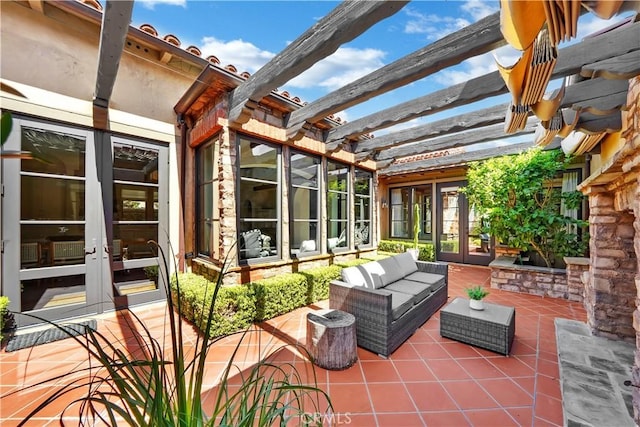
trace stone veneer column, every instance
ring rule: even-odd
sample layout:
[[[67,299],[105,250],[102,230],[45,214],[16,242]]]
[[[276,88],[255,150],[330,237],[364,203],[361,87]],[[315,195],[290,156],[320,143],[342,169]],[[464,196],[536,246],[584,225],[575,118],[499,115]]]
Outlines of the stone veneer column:
[[[623,115],[623,136],[627,141],[627,150],[628,156],[625,160],[622,171],[629,177],[636,176],[635,191],[630,193],[629,203],[634,215],[634,221],[633,225],[635,230],[634,247],[636,258],[636,274],[635,279],[636,295],[640,299],[640,78],[636,77],[630,81],[627,103],[628,109]],[[634,367],[632,369],[632,381],[635,386],[632,391],[633,396],[634,418],[636,424],[640,425],[640,378],[640,311],[636,304],[636,308],[633,314],[633,324],[635,331],[636,347]]]
[[[635,308],[636,289],[634,281],[637,267],[637,262],[633,247],[634,230],[633,225],[633,216],[629,213],[616,211],[614,205],[614,196],[608,192],[594,192],[589,199],[590,207],[590,258],[591,272],[585,291],[585,306],[588,324],[595,334],[611,338],[625,338],[636,337],[632,324],[633,312]]]
[[[219,175],[220,241],[220,245],[219,258],[222,262],[232,251],[233,245],[236,241],[237,237],[236,204],[236,179],[234,167],[236,163],[236,133],[230,129],[225,125],[220,136],[220,149],[219,156],[220,162]],[[234,284],[238,281],[235,274],[226,274],[224,284]],[[230,256],[230,261],[234,266],[237,262],[236,257]]]
[[[570,301],[583,302],[584,298],[585,286],[588,282],[589,278],[589,258],[581,257],[563,257],[566,265],[567,285],[567,299]]]

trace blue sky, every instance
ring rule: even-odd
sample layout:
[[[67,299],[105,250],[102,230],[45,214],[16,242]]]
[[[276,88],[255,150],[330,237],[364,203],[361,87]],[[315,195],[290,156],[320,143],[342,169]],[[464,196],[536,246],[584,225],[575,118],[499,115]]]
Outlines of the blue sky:
[[[135,0],[132,22],[135,27],[145,23],[155,27],[161,37],[170,33],[179,38],[184,48],[192,44],[200,48],[204,57],[214,55],[220,59],[222,65],[233,64],[238,70],[253,73],[335,7],[339,3],[334,1],[239,1]],[[310,102],[344,85],[433,42],[498,10],[499,1],[472,0],[462,1],[414,0],[394,15],[378,23],[352,42],[342,46],[338,51],[279,89]],[[494,53],[504,65],[511,65],[519,56],[519,52],[505,46],[496,52],[476,57],[407,86],[377,97],[337,114],[346,120],[354,120],[380,110],[492,71],[496,69]],[[383,131],[376,131],[376,135],[421,124],[474,109],[506,102],[509,98],[505,96],[414,120]],[[617,16],[606,22],[591,14],[586,14],[579,20],[577,41],[588,34],[610,25],[623,18]]]

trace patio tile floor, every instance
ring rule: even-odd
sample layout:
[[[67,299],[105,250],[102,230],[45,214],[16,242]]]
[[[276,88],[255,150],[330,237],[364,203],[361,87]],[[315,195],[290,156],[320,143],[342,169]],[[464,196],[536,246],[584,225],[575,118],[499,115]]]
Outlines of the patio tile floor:
[[[554,321],[556,317],[585,321],[583,304],[500,291],[492,289],[487,301],[516,307],[516,334],[510,357],[440,337],[438,313],[431,318],[390,357],[385,359],[358,347],[358,361],[348,370],[331,372],[317,367],[315,373],[319,386],[328,392],[334,405],[334,425],[393,426],[560,426],[563,422]],[[7,396],[8,392],[16,390],[60,372],[68,371],[84,363],[84,353],[75,342],[69,339],[11,353],[0,351],[0,425],[14,426],[44,391],[32,389]],[[310,310],[328,307],[328,302],[324,301],[262,323],[259,334],[250,334],[241,345],[236,360],[239,369],[249,368],[259,356],[271,353],[286,342],[305,344],[306,314]],[[489,288],[490,272],[488,268],[450,264],[449,297],[464,296],[464,288],[472,284],[481,284]],[[205,402],[213,398],[211,392],[237,342],[238,337],[228,337],[219,341],[210,351],[205,382]],[[157,338],[168,332],[164,323],[165,303],[138,307],[134,309]],[[125,335],[127,314],[112,314],[98,318],[99,330],[118,339]],[[304,377],[311,381],[314,373],[304,361],[300,352],[290,347],[276,352],[275,359],[282,362],[292,362]],[[55,405],[33,421],[33,425],[58,425],[58,415],[65,405]],[[194,340],[195,334],[190,331],[189,339]],[[237,375],[232,381],[240,382]]]

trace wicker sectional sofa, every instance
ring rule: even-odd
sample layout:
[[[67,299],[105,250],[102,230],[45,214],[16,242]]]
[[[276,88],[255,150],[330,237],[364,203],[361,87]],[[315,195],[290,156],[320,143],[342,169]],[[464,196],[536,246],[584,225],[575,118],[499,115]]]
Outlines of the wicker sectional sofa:
[[[356,319],[357,344],[362,347],[385,357],[389,356],[447,301],[448,293],[448,265],[444,263],[414,261],[409,252],[376,261],[342,269],[342,280],[333,280],[330,285],[330,308],[352,313]]]

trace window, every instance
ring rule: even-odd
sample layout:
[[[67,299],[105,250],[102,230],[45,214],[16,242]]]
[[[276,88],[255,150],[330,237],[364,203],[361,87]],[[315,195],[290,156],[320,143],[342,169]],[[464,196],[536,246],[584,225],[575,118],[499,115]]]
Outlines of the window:
[[[409,214],[410,192],[409,188],[397,188],[391,190],[391,237],[400,238],[409,238]]]
[[[239,218],[239,226],[238,247],[241,260],[245,260],[268,257],[277,255],[280,220],[280,174],[279,170],[280,148],[240,136],[239,150],[240,178],[240,184],[237,209]]]
[[[328,250],[332,250],[336,248],[344,248],[348,247],[348,239],[347,235],[348,223],[348,210],[349,190],[348,186],[349,178],[349,166],[328,160],[327,167],[327,216],[328,220],[327,227],[327,246]]]
[[[371,243],[370,237],[371,231],[371,193],[372,173],[364,170],[356,169],[355,174],[354,204],[355,214],[354,243],[357,246],[365,246]]]
[[[299,152],[292,152],[291,158],[290,177],[291,188],[289,200],[291,215],[290,242],[292,255],[302,256],[319,250],[319,194],[320,158]]]
[[[196,245],[198,254],[214,258],[218,258],[217,254],[219,233],[219,222],[218,201],[219,197],[218,178],[218,143],[212,142],[199,147],[196,153],[197,171],[197,197],[196,201],[197,217]]]

